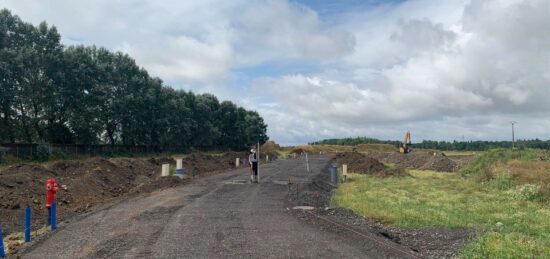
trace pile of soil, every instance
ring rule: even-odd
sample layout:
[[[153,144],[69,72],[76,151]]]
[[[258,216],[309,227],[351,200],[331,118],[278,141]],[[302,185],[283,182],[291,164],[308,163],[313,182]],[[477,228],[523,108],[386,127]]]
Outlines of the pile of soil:
[[[390,163],[394,164],[398,167],[411,169],[430,170],[441,172],[454,172],[459,170],[460,168],[459,164],[458,164],[451,159],[446,156],[442,153],[430,152],[413,152],[408,154],[394,153],[371,153],[367,155],[372,158],[377,159],[385,163]]]
[[[407,175],[405,171],[397,169],[392,169],[388,167],[376,159],[360,153],[354,152],[347,152],[345,153],[340,153],[336,155],[333,161],[340,165],[347,164],[349,171],[355,173],[364,174],[368,174],[380,177],[395,176],[402,176]]]
[[[45,183],[48,178],[55,178],[59,186],[57,201],[60,221],[87,211],[94,206],[105,203],[115,198],[133,193],[150,192],[183,184],[190,180],[177,177],[160,177],[161,165],[167,163],[174,167],[176,162],[173,158],[166,157],[146,159],[124,158],[105,158],[95,157],[84,160],[68,161],[60,161],[42,164],[21,164],[10,166],[0,171],[0,224],[2,224],[4,233],[17,232],[23,232],[24,208],[28,206],[32,208],[33,229],[42,227],[47,219],[47,211],[45,207]],[[246,157],[246,153],[237,153],[231,152],[222,155],[214,156],[201,153],[192,154],[183,159],[185,174],[196,176],[234,167],[236,157]]]
[[[338,164],[347,164],[350,171],[358,173],[370,173],[370,174],[382,172],[386,170],[386,166],[382,163],[374,158],[368,157],[362,154],[353,152],[349,152],[345,153],[340,153],[336,155],[335,160]]]
[[[261,147],[260,151],[263,152],[275,152],[281,149],[280,145],[276,143],[275,142],[270,140],[270,141],[265,142]]]
[[[301,154],[305,152],[302,148],[296,148],[292,150],[291,149],[290,154],[302,155]]]

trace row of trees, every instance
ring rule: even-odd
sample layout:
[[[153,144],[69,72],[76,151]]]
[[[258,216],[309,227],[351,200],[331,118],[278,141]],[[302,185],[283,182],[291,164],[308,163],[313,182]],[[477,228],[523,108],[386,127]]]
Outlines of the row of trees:
[[[450,142],[446,141],[439,141],[423,140],[422,142],[413,144],[414,148],[443,150],[452,151],[483,151],[496,148],[512,148],[512,141],[454,141]],[[358,137],[354,138],[330,139],[309,143],[312,145],[319,145],[323,144],[328,145],[347,145],[352,146],[360,144],[390,144],[396,146],[402,145],[400,141],[384,140],[380,140],[372,138],[362,137]],[[518,140],[515,142],[515,146],[521,148],[550,149],[550,140],[543,141],[538,139],[532,140]]]
[[[268,138],[266,134],[267,126],[257,112],[246,110],[229,101],[220,102],[212,94],[198,94],[166,87],[160,79],[151,77],[145,69],[139,67],[131,57],[121,52],[114,53],[104,48],[81,46],[64,47],[60,42],[60,36],[55,27],[42,23],[36,27],[23,21],[6,9],[0,11],[0,142],[21,142],[32,143],[43,142],[63,144],[112,144],[166,146],[179,145],[200,148],[225,148],[240,149],[256,141],[265,142]]]

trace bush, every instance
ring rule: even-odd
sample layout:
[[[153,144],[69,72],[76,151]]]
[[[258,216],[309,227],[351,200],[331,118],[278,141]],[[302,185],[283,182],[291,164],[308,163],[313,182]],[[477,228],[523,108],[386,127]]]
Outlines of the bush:
[[[52,149],[51,145],[47,144],[39,144],[36,149],[36,151],[33,158],[36,160],[41,161],[45,161],[49,160],[52,155]]]
[[[497,174],[496,174],[495,178],[490,181],[490,186],[491,186],[499,190],[506,190],[510,189],[513,185],[512,178],[510,174],[506,172],[501,172]]]
[[[540,191],[541,189],[539,186],[531,184],[526,184],[524,185],[518,186],[515,190],[511,191],[512,196],[517,200],[530,201],[541,201],[542,199]]]
[[[55,159],[67,159],[69,156],[64,152],[58,148],[51,148],[50,158]]]

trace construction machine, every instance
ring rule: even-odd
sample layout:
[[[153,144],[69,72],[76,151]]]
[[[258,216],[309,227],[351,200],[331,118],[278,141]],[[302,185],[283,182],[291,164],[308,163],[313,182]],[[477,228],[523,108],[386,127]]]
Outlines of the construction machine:
[[[404,139],[399,151],[404,154],[408,153],[412,151],[411,146],[412,145],[411,140],[410,131],[408,130],[405,135],[404,138]]]

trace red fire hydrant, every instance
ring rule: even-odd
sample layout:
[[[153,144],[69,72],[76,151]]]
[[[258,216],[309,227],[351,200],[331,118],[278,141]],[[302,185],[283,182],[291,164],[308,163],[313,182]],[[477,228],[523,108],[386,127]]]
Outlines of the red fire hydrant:
[[[56,183],[55,179],[47,179],[46,184],[46,207],[48,210],[48,220],[47,224],[49,225],[51,221],[51,207],[54,202],[55,202],[55,197],[57,193],[58,189],[57,183]]]

